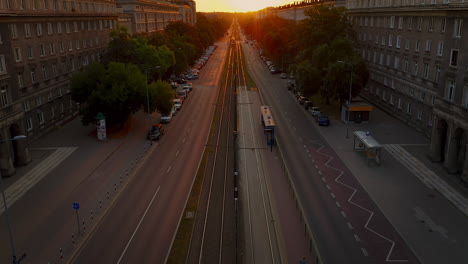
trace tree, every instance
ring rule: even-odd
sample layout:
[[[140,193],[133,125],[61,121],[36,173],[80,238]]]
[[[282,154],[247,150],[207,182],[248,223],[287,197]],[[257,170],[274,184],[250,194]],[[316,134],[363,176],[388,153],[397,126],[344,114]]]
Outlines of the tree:
[[[82,123],[86,125],[93,123],[98,112],[102,112],[106,117],[106,122],[111,126],[117,124],[123,124],[128,118],[130,114],[138,110],[141,106],[145,99],[145,77],[135,65],[111,62],[107,66],[97,63],[91,65],[84,70],[86,71],[73,75],[71,82],[71,88],[72,99],[82,105],[81,111],[82,119]]]
[[[149,85],[150,109],[152,111],[156,110],[164,115],[168,114],[171,110],[173,106],[174,91],[170,85],[166,82],[159,80]]]

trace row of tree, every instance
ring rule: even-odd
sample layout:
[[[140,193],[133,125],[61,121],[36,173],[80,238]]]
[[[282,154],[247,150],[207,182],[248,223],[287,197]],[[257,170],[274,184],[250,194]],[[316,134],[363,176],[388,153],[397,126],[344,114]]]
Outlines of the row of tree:
[[[157,111],[163,114],[167,114],[171,111],[173,104],[174,92],[168,82],[163,81],[188,69],[207,47],[224,34],[228,27],[230,21],[221,17],[208,18],[198,12],[196,27],[180,22],[170,23],[164,31],[146,35],[131,35],[125,27],[119,25],[111,33],[111,38],[106,51],[99,63],[95,63],[87,67],[73,76],[71,82],[72,99],[80,104],[80,112],[83,124],[87,125],[95,122],[96,115],[101,112],[105,115],[107,124],[113,126],[118,124],[122,125],[133,113],[141,109],[148,111],[147,104],[149,98],[149,112]]]
[[[357,52],[357,43],[354,32],[345,13],[345,9],[326,4],[316,4],[305,10],[306,19],[297,23],[273,15],[257,20],[252,14],[240,16],[239,22],[246,34],[252,36],[266,52],[270,56],[278,63],[290,65],[289,70],[295,72],[297,88],[306,96],[311,96],[319,93],[328,104],[331,100],[338,101],[340,105],[348,99],[351,78],[352,80],[352,94],[356,96],[367,83],[369,74],[365,62]]]

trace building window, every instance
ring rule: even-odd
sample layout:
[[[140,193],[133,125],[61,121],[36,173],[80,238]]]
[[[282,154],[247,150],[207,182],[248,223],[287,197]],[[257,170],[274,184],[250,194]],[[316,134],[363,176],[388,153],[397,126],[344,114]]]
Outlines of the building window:
[[[421,107],[418,111],[418,115],[417,116],[418,120],[422,120],[423,112],[422,113],[422,109]]]
[[[425,97],[425,92],[421,90],[419,94],[419,99],[422,101],[424,101]]]
[[[7,90],[7,86],[5,85],[0,88],[0,101],[1,107],[5,107],[9,105],[8,94]]]
[[[391,16],[390,19],[390,28],[392,28],[393,30],[395,23],[395,16]]]
[[[0,55],[0,74],[5,74],[6,72],[5,58],[4,55]]]
[[[391,105],[394,105],[394,101],[393,94],[390,94],[390,96],[389,100]]]
[[[398,109],[402,109],[402,103],[401,98],[398,98],[398,104],[397,105]]]
[[[53,43],[50,43],[50,48],[51,54],[55,54],[56,49],[55,48],[55,43],[51,42]]]
[[[33,124],[31,116],[30,118],[29,116],[26,120],[26,126],[28,131],[31,131],[33,128]]]
[[[38,110],[37,114],[40,126],[42,124],[44,124],[44,115],[42,111],[40,110]]]
[[[436,65],[436,69],[435,82],[438,82],[440,78],[441,67],[440,65]]]
[[[455,97],[455,80],[450,79],[446,81],[448,82],[447,90],[447,99],[453,102]]]
[[[404,59],[404,69],[402,69],[406,72],[408,72],[409,68],[409,60],[406,56]]]
[[[429,65],[428,63],[424,63],[424,67],[423,70],[424,70],[423,74],[425,79],[428,79],[429,77]]]
[[[52,101],[53,97],[53,95],[52,91],[49,91],[48,96],[48,101]]]
[[[62,93],[62,88],[58,88],[58,95],[60,98],[63,94]]]
[[[410,39],[406,39],[405,44],[405,48],[407,51],[410,47],[410,41],[411,43]]]
[[[435,97],[433,94],[431,97],[431,101],[432,105],[435,105]]]
[[[433,116],[431,113],[429,116],[428,122],[428,126],[431,127],[433,126]]]
[[[458,63],[458,50],[456,50],[452,49],[451,52],[450,62],[450,66],[457,67]]]
[[[401,42],[401,37],[399,34],[397,37],[396,44],[396,48],[400,48]]]
[[[408,103],[407,106],[407,113],[410,114],[412,113],[412,103]]]
[[[40,44],[40,56],[45,56],[45,49],[44,44]]]
[[[395,69],[399,69],[400,65],[400,58],[397,56],[396,55],[394,62],[394,67]]]
[[[411,88],[410,86],[409,91],[410,96],[414,96],[414,88]]]
[[[428,29],[431,33],[433,31],[434,27],[434,18],[430,18],[429,21],[429,27]]]
[[[80,48],[80,40],[76,40],[76,49],[79,50]]]
[[[31,72],[31,80],[33,84],[37,82],[36,78],[35,69],[32,69]]]
[[[17,30],[16,24],[10,24],[9,26],[10,28],[11,36],[13,39],[17,38],[18,35]]]
[[[391,55],[387,55],[386,65],[389,66],[391,65]]]
[[[408,17],[408,30],[412,30],[412,23],[413,17]]]
[[[38,9],[38,0],[32,0],[33,2],[33,9],[36,10]]]
[[[69,22],[66,22],[65,27],[66,25],[66,33],[70,33],[70,26]]]
[[[457,38],[461,37],[462,29],[462,25],[463,19],[455,19],[454,22],[454,37],[459,37]]]
[[[44,64],[42,67],[42,74],[43,80],[47,80],[48,78],[46,67]]]
[[[64,46],[63,41],[60,41],[59,43],[60,53],[63,53],[64,51]]]
[[[36,99],[36,106],[40,106],[42,104],[42,100],[41,96],[37,96]]]
[[[29,100],[27,100],[23,102],[23,106],[25,111],[28,111],[30,109],[30,105]]]
[[[398,24],[398,29],[402,29],[403,25],[403,17],[399,17]]]
[[[385,54],[381,53],[380,54],[379,64],[383,65],[384,61],[384,55]]]
[[[56,77],[57,75],[56,64],[54,64],[56,63],[52,64],[52,77]]]
[[[23,75],[20,71],[18,74],[18,85],[20,88],[24,87],[24,80]]]
[[[443,41],[439,41],[438,46],[437,54],[438,56],[442,56],[443,54],[444,43]]]
[[[73,22],[74,28],[74,32],[78,32],[78,25],[76,21]]]
[[[446,24],[446,18],[442,18],[441,21],[441,32],[445,32]]]
[[[381,41],[381,45],[385,45],[386,41],[385,43],[385,36],[382,36]]]
[[[426,46],[425,50],[426,52],[430,52],[432,43],[432,40],[426,40]]]
[[[464,88],[464,93],[463,91],[464,97],[464,101],[463,99],[464,105],[465,106],[463,107],[468,108],[468,86],[465,85]]]
[[[25,33],[25,37],[27,37],[27,38],[31,36],[30,29],[30,24],[26,24],[24,25]]]
[[[14,53],[16,62],[22,61],[21,60],[21,49],[19,47],[15,47],[14,50],[15,52]]]
[[[388,46],[391,47],[392,47],[393,43],[392,44],[393,40],[393,35],[390,34],[388,40]]]
[[[47,24],[48,32],[49,35],[53,34],[53,32],[52,23],[48,22]]]
[[[415,51],[419,51],[420,47],[420,40],[416,40],[415,47]]]
[[[417,24],[417,28],[420,32],[422,30],[423,18],[424,17],[419,17],[418,20]]]
[[[37,36],[42,36],[42,24],[38,23],[40,24],[37,24],[36,28],[37,32]]]
[[[51,118],[53,119],[55,116],[55,109],[53,105],[52,104],[51,111]]]
[[[58,22],[57,25],[57,33],[60,34],[62,33],[62,26],[61,22]]]
[[[386,92],[387,91],[383,90],[382,97],[383,101],[386,101]]]

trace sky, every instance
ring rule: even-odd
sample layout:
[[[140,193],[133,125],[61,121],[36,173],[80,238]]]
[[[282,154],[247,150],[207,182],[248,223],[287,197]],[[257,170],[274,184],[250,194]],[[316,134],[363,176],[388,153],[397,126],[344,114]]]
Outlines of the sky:
[[[278,6],[295,2],[292,0],[195,0],[197,12],[240,12],[255,11],[271,6]]]

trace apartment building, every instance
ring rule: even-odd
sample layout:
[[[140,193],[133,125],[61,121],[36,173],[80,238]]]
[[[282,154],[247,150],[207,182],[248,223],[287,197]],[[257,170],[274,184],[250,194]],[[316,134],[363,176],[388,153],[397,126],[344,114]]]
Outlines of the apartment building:
[[[110,30],[116,27],[117,16],[114,1],[70,1],[48,0],[1,0],[0,5],[0,112],[0,139],[8,139],[20,135],[26,135],[27,139],[0,143],[0,171],[4,176],[14,174],[16,165],[26,164],[30,160],[27,148],[27,141],[39,137],[68,119],[78,115],[78,106],[71,100],[69,80],[72,74],[89,64],[98,60],[108,43]]]
[[[461,175],[461,179],[468,183],[468,150],[467,146],[468,126],[468,3],[463,1],[435,0],[351,0],[346,3],[352,25],[357,33],[362,56],[367,61],[370,73],[370,81],[361,95],[431,138],[431,146],[428,154],[435,161],[441,162],[450,173]]]
[[[190,0],[182,1],[169,0],[167,1],[157,1],[135,0],[117,0],[117,7],[124,14],[131,15],[131,25],[128,29],[130,34],[145,34],[163,30],[169,23],[174,22],[181,21],[194,26],[196,22],[196,13],[195,2]]]

